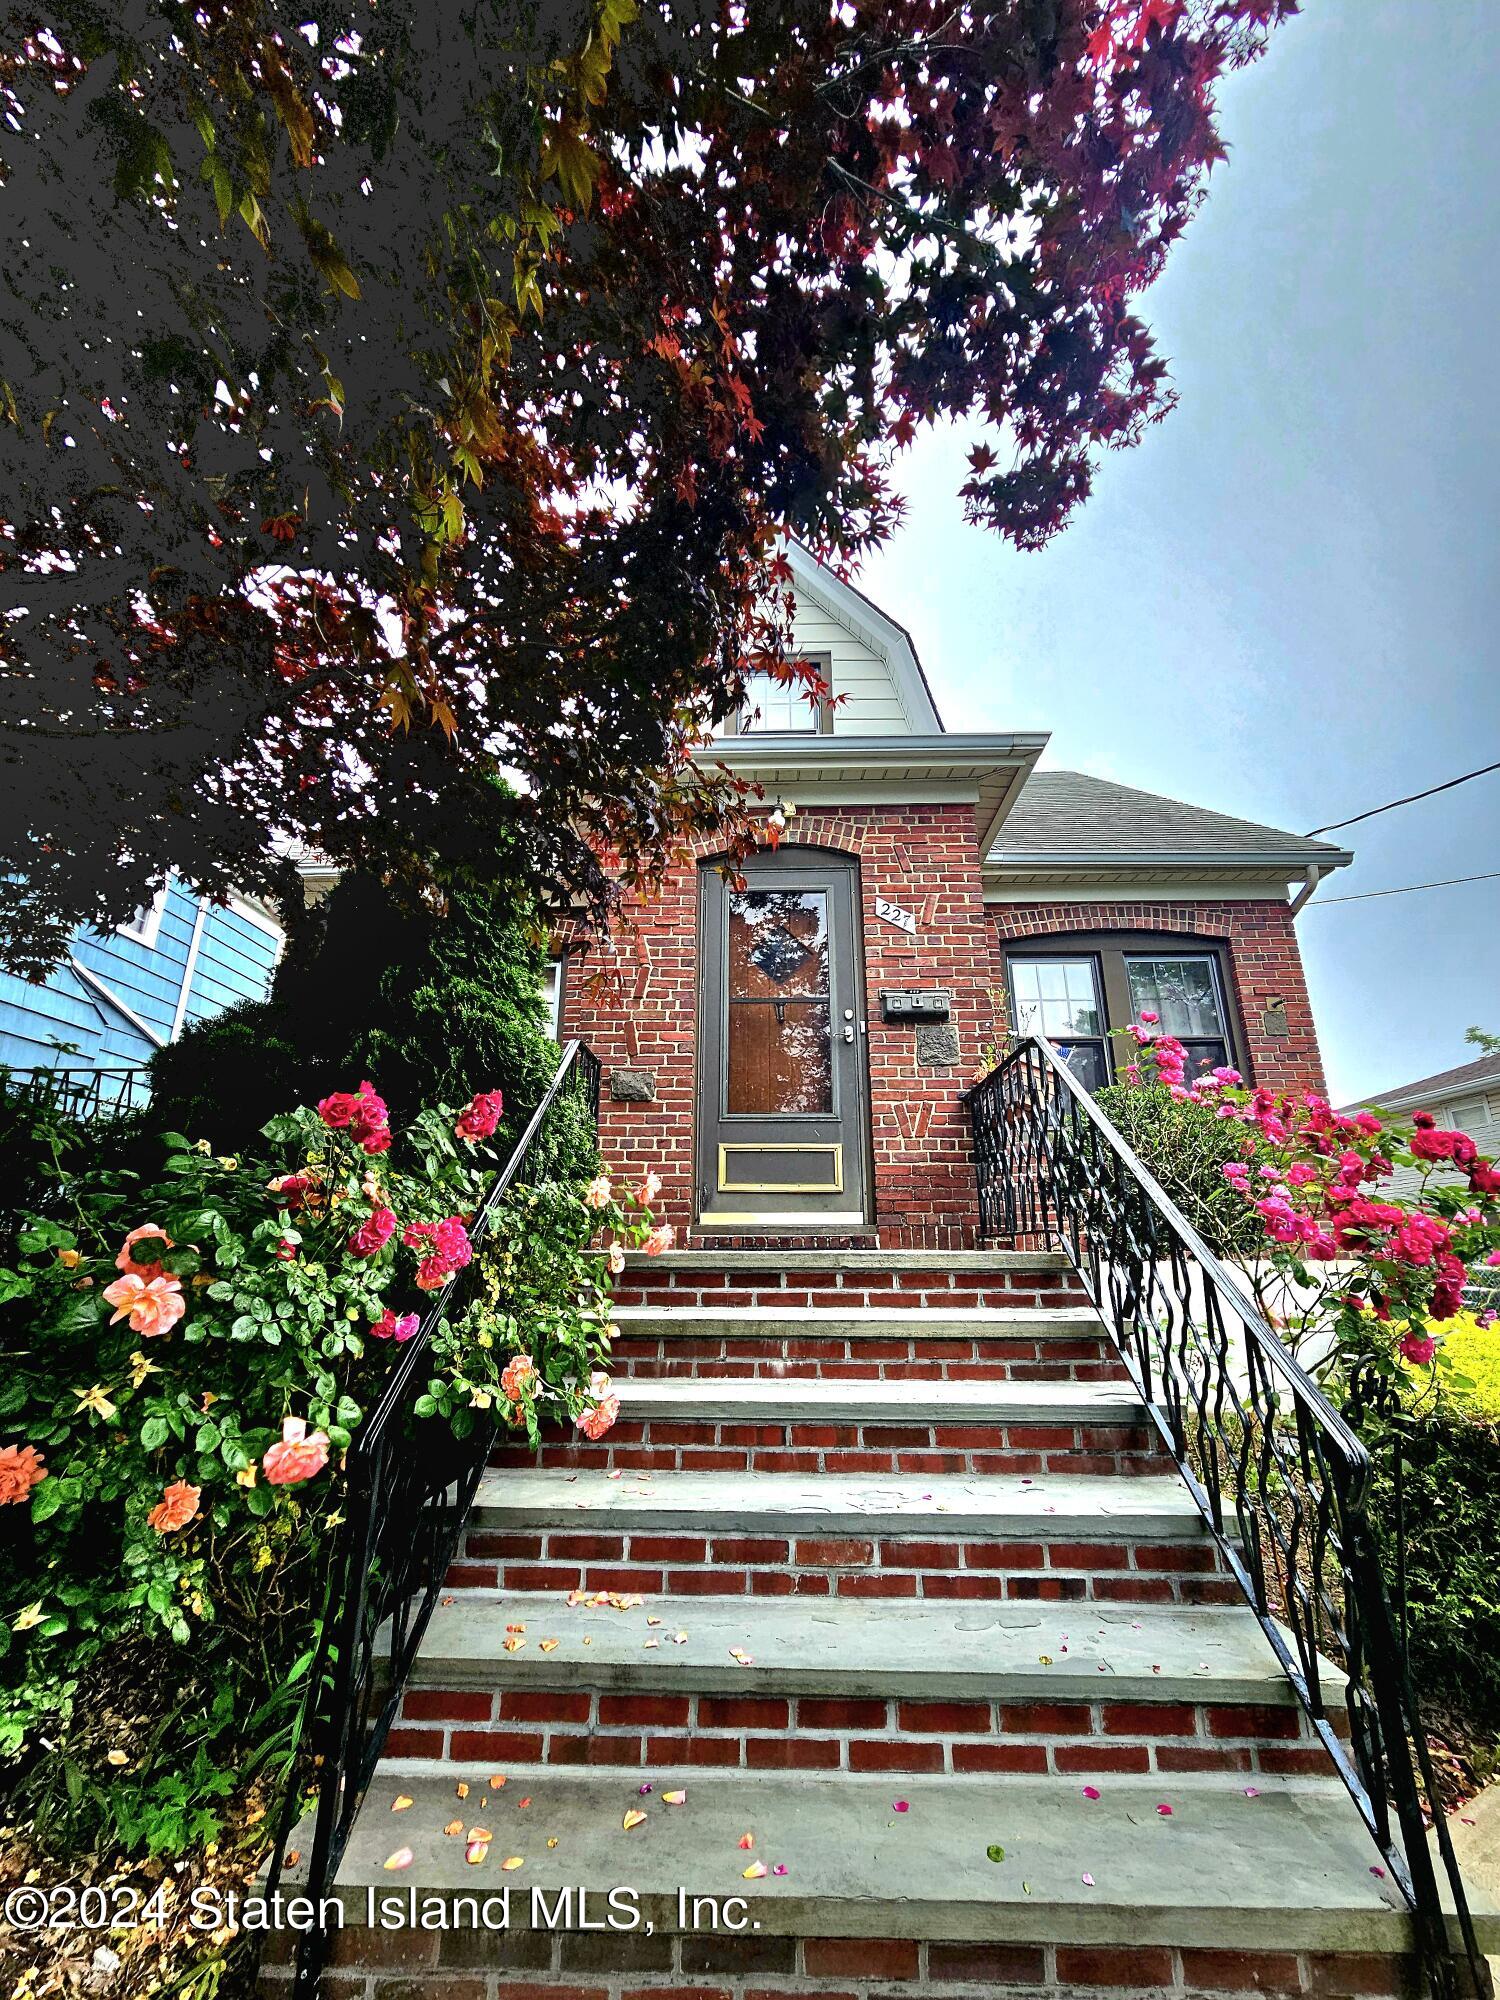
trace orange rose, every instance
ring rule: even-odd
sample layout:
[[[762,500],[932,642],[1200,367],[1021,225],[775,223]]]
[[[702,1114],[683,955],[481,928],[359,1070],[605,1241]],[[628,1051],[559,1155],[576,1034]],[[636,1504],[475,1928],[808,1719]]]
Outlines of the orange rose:
[[[131,1328],[147,1337],[166,1335],[187,1309],[178,1277],[157,1275],[148,1279],[133,1270],[103,1289],[103,1297],[116,1308],[110,1323],[128,1317]]]
[[[163,1500],[148,1513],[148,1525],[161,1534],[182,1529],[198,1515],[201,1489],[180,1480],[164,1488]]]
[[[135,1229],[128,1234],[116,1259],[116,1267],[123,1272],[149,1279],[161,1275],[160,1261],[142,1262],[134,1259],[133,1246],[142,1239],[155,1238],[163,1249],[173,1247],[172,1241],[158,1225],[147,1224]]]
[[[279,1485],[301,1483],[315,1476],[328,1462],[328,1437],[321,1429],[308,1436],[305,1420],[289,1417],[284,1420],[282,1440],[271,1445],[263,1455],[262,1463],[268,1484]]]
[[[28,1444],[21,1446],[9,1445],[0,1450],[0,1505],[19,1503],[26,1500],[35,1486],[48,1477],[43,1458],[36,1448]]]

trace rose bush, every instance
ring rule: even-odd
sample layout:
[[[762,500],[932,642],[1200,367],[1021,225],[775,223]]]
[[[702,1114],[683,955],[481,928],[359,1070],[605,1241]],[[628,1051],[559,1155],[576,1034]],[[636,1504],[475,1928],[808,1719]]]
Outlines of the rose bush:
[[[1218,1172],[1259,1232],[1258,1253],[1279,1273],[1297,1303],[1301,1329],[1318,1335],[1312,1356],[1331,1387],[1357,1409],[1391,1407],[1408,1392],[1411,1368],[1442,1368],[1443,1331],[1459,1317],[1470,1269],[1500,1265],[1500,1169],[1462,1132],[1440,1130],[1430,1114],[1418,1111],[1407,1131],[1368,1109],[1341,1115],[1318,1093],[1281,1094],[1246,1087],[1237,1070],[1220,1066],[1189,1080],[1183,1046],[1146,1013],[1122,1033],[1133,1046],[1123,1072],[1126,1089],[1160,1091],[1173,1104],[1232,1129],[1243,1143],[1243,1157],[1225,1160]],[[1397,1166],[1412,1168],[1420,1176],[1414,1193],[1398,1197],[1388,1187]]]
[[[255,1150],[236,1158],[167,1134],[160,1170],[146,1179],[94,1160],[65,1179],[47,1217],[29,1220],[0,1279],[0,1312],[10,1364],[0,1385],[0,1742],[47,1838],[75,1842],[138,1827],[156,1756],[186,1766],[188,1744],[210,1742],[233,1764],[238,1723],[305,1668],[322,1557],[340,1515],[343,1458],[390,1369],[449,1280],[477,1258],[468,1230],[498,1158],[488,1143],[501,1121],[499,1092],[479,1092],[464,1109],[430,1108],[396,1133],[372,1083],[269,1121]],[[550,1147],[547,1179],[500,1204],[471,1280],[442,1302],[430,1343],[431,1379],[418,1411],[465,1433],[488,1411],[535,1431],[549,1416],[598,1426],[608,1408],[609,1259],[588,1248],[600,1223],[619,1241],[644,1241],[653,1220],[641,1201],[586,1203],[584,1186],[599,1165],[590,1130],[581,1124]],[[151,1723],[160,1743],[101,1786],[106,1755]],[[101,1728],[101,1688],[113,1721]]]

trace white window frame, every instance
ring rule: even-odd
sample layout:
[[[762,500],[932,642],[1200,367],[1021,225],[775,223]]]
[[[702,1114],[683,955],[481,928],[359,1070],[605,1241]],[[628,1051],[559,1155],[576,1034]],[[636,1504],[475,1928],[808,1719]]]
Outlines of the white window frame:
[[[116,927],[116,935],[138,942],[147,948],[153,948],[157,941],[169,891],[169,884],[165,882],[157,889],[149,905],[139,906],[128,921]]]

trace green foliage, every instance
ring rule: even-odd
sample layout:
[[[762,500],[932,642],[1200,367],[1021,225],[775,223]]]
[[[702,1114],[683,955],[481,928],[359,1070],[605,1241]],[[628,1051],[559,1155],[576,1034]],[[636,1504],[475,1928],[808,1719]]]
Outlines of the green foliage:
[[[1500,1586],[1494,1554],[1500,1542],[1500,1425],[1492,1416],[1475,1417],[1450,1403],[1416,1420],[1398,1420],[1404,1449],[1404,1545],[1411,1664],[1417,1688],[1434,1709],[1457,1721],[1469,1738],[1500,1739]],[[1384,1541],[1383,1556],[1389,1579],[1397,1575],[1397,1519],[1391,1429],[1369,1425],[1365,1430],[1376,1468],[1370,1515]]]
[[[1136,1085],[1112,1085],[1100,1090],[1095,1101],[1211,1249],[1223,1257],[1255,1256],[1263,1248],[1264,1234],[1259,1218],[1223,1177],[1225,1163],[1247,1162],[1253,1167],[1268,1156],[1252,1129],[1235,1120],[1219,1119],[1212,1105],[1174,1099],[1163,1085],[1147,1083]]]
[[[230,1152],[249,1144],[269,1111],[314,1101],[363,1077],[376,1078],[397,1122],[408,1120],[426,1103],[464,1100],[477,1088],[502,1090],[507,1109],[501,1141],[514,1140],[556,1069],[556,1047],[546,1032],[539,992],[546,953],[536,908],[500,910],[480,891],[459,892],[441,913],[414,909],[381,883],[346,875],[298,927],[267,1001],[247,1002],[191,1029],[151,1058],[154,1121]]]
[[[590,1122],[564,1098],[546,1149],[552,1179],[505,1202],[473,1272],[463,1263],[463,1228],[499,1163],[499,1143],[460,1141],[451,1108],[422,1111],[382,1152],[304,1107],[271,1119],[244,1155],[219,1155],[175,1132],[163,1136],[149,1176],[78,1147],[59,1170],[52,1215],[30,1218],[15,1238],[0,1323],[11,1363],[0,1387],[0,1749],[42,1844],[171,1855],[215,1837],[226,1802],[260,1766],[284,1780],[331,1534],[342,1512],[344,1458],[396,1355],[450,1265],[466,1273],[435,1327],[429,1392],[410,1448],[440,1454],[503,1404],[533,1435],[547,1418],[596,1422],[608,1388],[594,1373],[607,1353],[608,1265],[587,1247],[596,1226],[638,1242],[651,1221],[643,1206],[582,1198],[598,1163]],[[281,1453],[301,1428],[313,1452],[287,1479]],[[148,1285],[169,1300],[165,1313],[142,1299]]]
[[[1500,1325],[1481,1325],[1476,1315],[1467,1312],[1446,1323],[1432,1325],[1431,1331],[1439,1338],[1439,1358],[1444,1372],[1440,1379],[1450,1396],[1468,1411],[1487,1418],[1500,1419]]]

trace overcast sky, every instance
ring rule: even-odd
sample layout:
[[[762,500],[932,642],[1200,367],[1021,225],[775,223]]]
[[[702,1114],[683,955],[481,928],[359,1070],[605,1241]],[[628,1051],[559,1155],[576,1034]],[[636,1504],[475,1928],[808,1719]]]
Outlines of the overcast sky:
[[[911,520],[860,582],[912,630],[948,728],[1049,728],[1048,766],[1080,769],[1300,832],[1500,759],[1499,377],[1500,373],[1500,0],[1304,0],[1305,12],[1278,31],[1267,58],[1223,87],[1220,111],[1231,158],[1143,308],[1169,360],[1182,403],[1136,450],[1113,455],[1077,520],[1042,554],[1024,555],[963,523],[954,495],[973,432],[927,436],[905,460]],[[1500,1033],[1500,880],[1337,906],[1323,899],[1500,868],[1500,773],[1339,835],[1358,855],[1303,913],[1298,926],[1332,1094],[1362,1097],[1474,1057],[1462,1037],[1472,1021]]]

